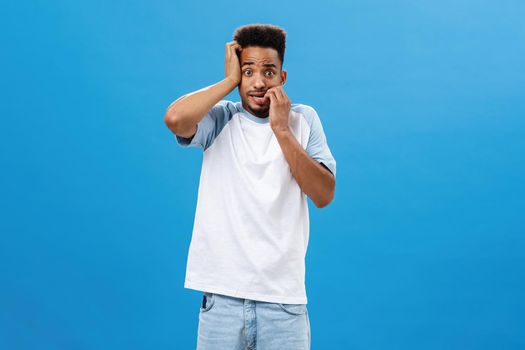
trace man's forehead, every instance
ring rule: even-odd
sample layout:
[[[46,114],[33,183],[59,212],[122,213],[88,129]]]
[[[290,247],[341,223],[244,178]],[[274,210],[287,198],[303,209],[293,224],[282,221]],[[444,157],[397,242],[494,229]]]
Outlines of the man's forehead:
[[[272,48],[252,47],[247,47],[242,49],[240,58],[242,63],[247,62],[253,62],[254,64],[275,63],[277,64],[279,61],[278,54],[276,50]]]

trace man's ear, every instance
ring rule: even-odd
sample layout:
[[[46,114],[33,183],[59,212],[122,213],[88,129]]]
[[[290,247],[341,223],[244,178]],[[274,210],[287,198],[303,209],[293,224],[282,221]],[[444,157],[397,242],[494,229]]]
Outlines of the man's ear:
[[[281,81],[282,79],[281,85],[284,85],[286,81],[287,73],[285,70],[282,70],[281,75]]]

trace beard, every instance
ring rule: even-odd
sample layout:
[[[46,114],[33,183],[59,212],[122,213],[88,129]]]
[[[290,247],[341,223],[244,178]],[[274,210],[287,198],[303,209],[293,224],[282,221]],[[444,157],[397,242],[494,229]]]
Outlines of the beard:
[[[269,102],[267,102],[263,104],[259,104],[250,99],[250,97],[247,97],[247,101],[243,101],[245,106],[246,106],[250,108],[246,108],[249,112],[258,117],[264,118],[269,116],[270,105]]]

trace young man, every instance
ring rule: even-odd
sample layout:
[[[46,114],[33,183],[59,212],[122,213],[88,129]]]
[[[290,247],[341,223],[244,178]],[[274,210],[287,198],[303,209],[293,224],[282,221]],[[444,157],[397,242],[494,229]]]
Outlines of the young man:
[[[232,41],[226,44],[225,78],[217,83],[183,96],[172,103],[166,111],[165,123],[176,136],[177,143],[184,147],[199,147],[204,151],[192,239],[190,245],[184,287],[202,291],[203,297],[199,318],[197,348],[222,350],[245,349],[271,350],[276,349],[310,349],[310,328],[305,287],[305,257],[309,236],[308,195],[319,209],[332,202],[335,189],[336,163],[328,146],[320,119],[312,107],[302,104],[291,104],[283,88],[288,74],[282,68],[284,57],[286,32],[277,26],[256,24],[237,28]],[[237,86],[242,102],[222,100]]]

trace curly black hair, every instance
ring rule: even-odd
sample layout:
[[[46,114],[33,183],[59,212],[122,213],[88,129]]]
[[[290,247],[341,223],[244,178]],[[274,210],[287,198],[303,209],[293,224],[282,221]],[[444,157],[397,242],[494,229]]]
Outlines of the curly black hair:
[[[234,40],[242,47],[254,46],[275,49],[278,53],[281,63],[281,68],[284,61],[284,57],[286,40],[286,31],[283,29],[277,26],[269,24],[250,24],[239,27],[235,31],[233,37]]]

